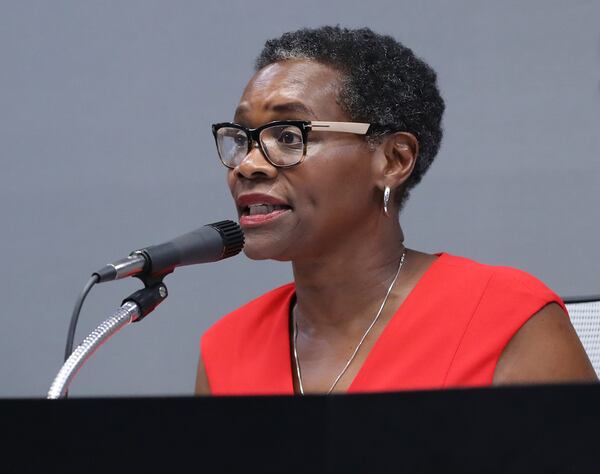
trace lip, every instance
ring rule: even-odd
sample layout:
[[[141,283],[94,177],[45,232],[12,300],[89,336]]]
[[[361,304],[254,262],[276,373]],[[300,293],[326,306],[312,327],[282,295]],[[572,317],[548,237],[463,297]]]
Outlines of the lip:
[[[288,202],[281,198],[269,194],[255,193],[250,193],[237,196],[236,203],[240,217],[239,221],[242,228],[251,228],[260,226],[271,222],[291,212],[292,209]],[[276,210],[268,214],[259,214],[253,215],[245,214],[246,208],[256,204],[262,204],[284,206],[289,207],[289,209],[282,209]]]
[[[269,194],[255,193],[249,193],[240,195],[236,198],[236,202],[237,206],[241,209],[249,206],[255,204],[280,205],[291,207],[286,201],[282,199]]]
[[[241,228],[252,228],[261,226],[276,220],[282,217],[291,212],[291,209],[284,209],[280,210],[276,210],[268,214],[246,215],[241,215],[239,221]]]

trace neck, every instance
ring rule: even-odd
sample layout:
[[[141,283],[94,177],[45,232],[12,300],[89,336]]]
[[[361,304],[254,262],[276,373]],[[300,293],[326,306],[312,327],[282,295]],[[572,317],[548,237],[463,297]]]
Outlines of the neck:
[[[337,330],[342,329],[364,328],[365,321],[370,320],[381,304],[397,271],[404,248],[402,243],[403,237],[401,226],[397,223],[376,234],[377,238],[371,233],[358,233],[338,244],[335,249],[317,257],[293,261],[293,269],[296,288],[296,301],[295,315],[304,331],[323,331],[329,328]],[[402,271],[398,279],[402,279]]]

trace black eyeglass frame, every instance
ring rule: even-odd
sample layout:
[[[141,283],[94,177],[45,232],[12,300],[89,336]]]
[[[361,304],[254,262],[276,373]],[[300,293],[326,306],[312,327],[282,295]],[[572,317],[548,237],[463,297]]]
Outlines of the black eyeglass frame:
[[[212,130],[220,160],[224,166],[232,170],[236,166],[231,166],[224,162],[219,146],[218,135],[218,130],[225,127],[238,129],[244,132],[247,138],[248,146],[246,156],[256,146],[260,149],[266,160],[272,165],[278,168],[287,168],[295,166],[301,163],[305,158],[307,153],[308,135],[308,131],[325,131],[349,133],[362,135],[366,135],[373,129],[372,125],[367,123],[348,122],[311,121],[293,120],[281,120],[269,122],[253,129],[248,128],[232,122],[227,122],[217,123],[212,125]],[[296,163],[285,165],[274,163],[269,157],[260,140],[260,133],[264,130],[271,127],[280,125],[289,126],[295,126],[300,129],[302,134],[303,146],[303,153],[301,158]]]

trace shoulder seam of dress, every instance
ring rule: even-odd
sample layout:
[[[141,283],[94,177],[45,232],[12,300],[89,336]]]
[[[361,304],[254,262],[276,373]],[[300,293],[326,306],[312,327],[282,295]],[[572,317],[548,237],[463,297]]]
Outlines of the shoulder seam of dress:
[[[478,311],[480,305],[492,279],[496,273],[496,268],[490,274],[478,300],[469,319],[469,322],[466,324],[462,334],[454,352],[451,359],[447,369],[442,383],[442,387],[446,387],[448,378],[456,357],[461,347],[461,346],[474,318]]]

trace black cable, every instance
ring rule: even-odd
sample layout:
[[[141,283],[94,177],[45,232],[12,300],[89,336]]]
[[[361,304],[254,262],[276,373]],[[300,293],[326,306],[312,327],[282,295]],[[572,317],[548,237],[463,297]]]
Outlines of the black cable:
[[[85,299],[93,286],[97,283],[99,278],[97,274],[94,274],[88,281],[78,297],[71,317],[66,344],[64,361],[66,361],[70,356],[73,350],[73,344],[78,320],[81,309]]]

